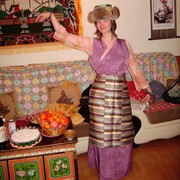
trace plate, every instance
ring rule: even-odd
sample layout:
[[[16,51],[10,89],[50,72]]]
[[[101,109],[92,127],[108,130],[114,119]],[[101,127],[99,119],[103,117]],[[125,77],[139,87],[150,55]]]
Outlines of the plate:
[[[39,141],[38,141],[30,146],[17,146],[12,143],[11,141],[10,144],[13,148],[22,149],[26,149],[34,147],[36,145],[41,142],[42,138],[40,135]]]

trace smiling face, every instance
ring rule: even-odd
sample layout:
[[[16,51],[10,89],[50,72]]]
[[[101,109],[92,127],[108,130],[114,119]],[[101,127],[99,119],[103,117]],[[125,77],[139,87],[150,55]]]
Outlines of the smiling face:
[[[112,25],[111,20],[110,20],[104,19],[106,20],[98,20],[96,25],[98,30],[103,34],[110,32],[111,30]]]

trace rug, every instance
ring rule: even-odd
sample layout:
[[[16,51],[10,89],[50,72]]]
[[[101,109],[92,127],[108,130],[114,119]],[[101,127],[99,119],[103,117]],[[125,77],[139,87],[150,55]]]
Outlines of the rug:
[[[54,42],[55,40],[53,39],[54,29],[49,19],[43,23],[36,23],[35,20],[38,15],[43,12],[53,12],[56,17],[60,23],[62,25],[66,28],[68,32],[75,34],[82,34],[81,13],[81,9],[80,0],[21,0],[1,0],[0,3],[0,46],[21,45],[30,44],[43,43]]]

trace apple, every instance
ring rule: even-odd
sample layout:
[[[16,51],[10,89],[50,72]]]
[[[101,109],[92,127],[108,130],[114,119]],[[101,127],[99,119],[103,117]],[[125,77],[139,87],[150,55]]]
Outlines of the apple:
[[[61,124],[59,124],[58,128],[62,128],[64,126]]]
[[[53,128],[58,128],[59,124],[58,122],[53,120],[50,124],[50,127]]]

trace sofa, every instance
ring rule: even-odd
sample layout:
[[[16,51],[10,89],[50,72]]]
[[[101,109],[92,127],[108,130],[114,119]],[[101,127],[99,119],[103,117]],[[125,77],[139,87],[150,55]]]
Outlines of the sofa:
[[[4,100],[6,105],[11,109],[8,118],[16,118],[21,119],[26,118],[41,111],[45,108],[49,101],[49,88],[60,86],[63,81],[72,82],[77,84],[81,94],[91,85],[96,75],[89,64],[87,60],[72,61],[55,63],[30,64],[26,66],[16,66],[0,67],[0,102]],[[142,106],[137,100],[135,106],[132,102],[132,112],[136,130],[136,134],[134,140],[135,144],[141,144],[155,139],[164,138],[170,138],[180,134],[180,105],[166,102],[162,99],[151,105],[147,105],[143,108],[136,108]],[[166,88],[179,77],[179,71],[176,59],[174,55],[168,52],[151,52],[149,53],[142,53],[134,54],[140,67],[146,76],[146,77],[149,82],[156,81],[161,83]],[[77,148],[77,154],[87,152],[89,131],[89,123],[86,118],[82,123],[73,125],[73,128],[76,130],[78,139]],[[177,115],[169,119],[163,120],[160,115],[166,116],[163,112],[171,113],[172,112]],[[131,75],[127,72],[126,76],[128,81],[132,81]],[[150,122],[152,118],[154,122]]]

